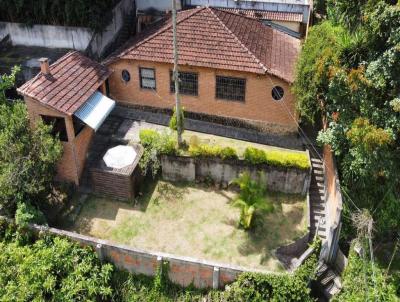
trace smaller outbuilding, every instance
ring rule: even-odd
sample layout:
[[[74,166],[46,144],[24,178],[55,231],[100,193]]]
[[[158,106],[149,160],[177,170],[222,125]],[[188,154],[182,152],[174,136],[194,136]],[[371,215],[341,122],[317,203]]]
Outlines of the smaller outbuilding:
[[[79,186],[85,163],[88,149],[94,134],[114,108],[115,102],[107,97],[107,86],[106,82],[111,73],[108,68],[90,59],[76,51],[71,51],[50,66],[47,58],[40,59],[41,72],[16,90],[24,97],[32,127],[36,126],[39,121],[53,126],[53,134],[59,137],[63,145],[63,155],[58,165],[57,179],[74,183]]]

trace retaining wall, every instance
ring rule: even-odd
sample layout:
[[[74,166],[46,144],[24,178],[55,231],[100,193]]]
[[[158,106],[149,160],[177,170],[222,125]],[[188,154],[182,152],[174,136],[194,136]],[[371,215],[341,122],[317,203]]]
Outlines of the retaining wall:
[[[51,25],[37,25],[29,26],[22,23],[0,22],[0,40],[9,35],[12,45],[30,46],[50,48],[57,48],[72,49],[82,51],[88,51],[89,54],[95,57],[100,57],[107,48],[114,42],[124,25],[125,17],[134,12],[135,6],[135,1],[129,0],[121,0],[114,8],[112,12],[113,16],[112,22],[101,32],[96,34],[88,28],[82,27],[55,26]]]
[[[12,45],[33,46],[51,48],[59,48],[74,49],[82,51],[86,50],[92,38],[93,34],[88,28],[45,25],[36,25],[30,26],[20,23],[0,22],[0,40],[9,34]]]
[[[171,281],[177,284],[185,287],[192,284],[197,288],[221,288],[225,285],[234,282],[238,275],[244,272],[256,272],[274,274],[283,274],[281,273],[249,269],[237,266],[217,263],[185,257],[181,257],[165,253],[151,252],[121,245],[114,244],[108,241],[82,235],[67,231],[35,225],[30,225],[29,227],[35,234],[44,233],[65,237],[78,242],[83,246],[89,246],[93,247],[101,260],[111,262],[117,267],[128,271],[135,274],[143,274],[149,276],[155,276],[158,268],[164,262],[169,263],[169,271],[168,275]],[[0,219],[6,219],[9,223],[10,220],[0,216]]]
[[[179,156],[162,156],[161,161],[163,179],[171,181],[187,181],[191,182],[197,180],[202,181],[210,177],[216,183],[226,186],[234,179],[238,177],[242,172],[247,171],[255,178],[259,177],[259,170],[265,173],[268,189],[274,191],[286,193],[301,194],[305,195],[308,191],[310,183],[311,171],[294,168],[289,168],[277,167],[266,165],[249,165],[243,160],[223,160],[216,158],[195,158]]]

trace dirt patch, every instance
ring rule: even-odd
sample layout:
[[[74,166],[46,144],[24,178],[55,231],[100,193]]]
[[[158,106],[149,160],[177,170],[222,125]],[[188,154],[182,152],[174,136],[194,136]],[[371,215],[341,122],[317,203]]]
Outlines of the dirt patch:
[[[255,218],[255,227],[250,233],[238,228],[239,210],[230,204],[235,195],[232,191],[216,190],[198,185],[181,185],[160,181],[156,184],[148,187],[144,195],[138,200],[136,206],[108,199],[92,196],[84,206],[73,228],[77,232],[152,251],[160,251],[174,254],[250,267],[277,271],[282,270],[282,266],[273,254],[273,250],[281,245],[286,244],[303,235],[306,231],[305,201],[303,197],[283,194],[270,194],[266,196],[275,204],[275,211],[270,214],[258,214]]]

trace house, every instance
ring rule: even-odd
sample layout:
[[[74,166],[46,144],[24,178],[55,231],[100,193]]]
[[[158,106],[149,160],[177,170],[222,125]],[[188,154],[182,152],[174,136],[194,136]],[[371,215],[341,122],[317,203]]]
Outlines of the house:
[[[218,0],[183,0],[183,7],[187,8],[201,6],[207,6],[226,9],[252,16],[253,16],[272,26],[292,34],[296,34],[303,37],[306,33],[310,22],[310,17],[312,13],[312,1],[306,0],[226,0],[222,1]]]
[[[303,13],[285,12],[273,11],[269,11],[250,9],[224,8],[224,10],[243,15],[253,18],[257,19],[263,23],[277,29],[285,32],[295,37],[300,38],[305,35],[307,27],[307,23],[302,23],[303,17]]]
[[[201,7],[178,12],[178,40],[181,101],[186,111],[201,114],[241,120],[257,125],[270,132],[282,134],[297,132],[297,116],[295,108],[295,98],[291,91],[291,85],[294,80],[294,66],[300,50],[300,40],[263,24],[257,19],[216,8]],[[119,52],[107,59],[105,63],[113,72],[109,79],[110,96],[120,104],[124,105],[171,109],[174,105],[174,87],[172,83],[173,54],[172,43],[172,26],[171,17],[169,16],[138,35]]]
[[[53,134],[58,136],[62,142],[63,148],[63,155],[58,164],[58,172],[57,179],[72,182],[79,185],[85,163],[87,151],[95,132],[115,106],[115,102],[105,96],[106,92],[106,81],[111,73],[109,69],[95,62],[76,51],[72,51],[62,57],[50,66],[47,58],[40,59],[41,67],[41,72],[16,90],[23,96],[27,107],[30,120],[33,128],[40,121],[53,126]]]

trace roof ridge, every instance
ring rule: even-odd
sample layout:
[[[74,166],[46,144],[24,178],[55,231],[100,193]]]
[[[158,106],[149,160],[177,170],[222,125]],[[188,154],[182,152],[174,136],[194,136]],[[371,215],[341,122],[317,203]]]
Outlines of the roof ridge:
[[[210,10],[210,11],[213,15],[221,24],[228,32],[231,36],[233,36],[236,41],[243,47],[262,68],[266,73],[268,70],[268,69],[256,56],[253,52],[249,50],[249,49],[228,27],[215,13],[213,10],[216,8],[205,7]],[[218,10],[224,13],[229,13],[236,16],[242,16],[235,13],[225,12],[226,11]],[[254,19],[249,17],[245,17],[247,18],[253,21],[254,21]]]
[[[160,30],[157,31],[133,46],[127,49],[118,55],[117,56],[117,57],[121,57],[125,55],[129,52],[140,46],[145,43],[168,30],[173,27],[172,21],[171,24],[165,27],[164,29]],[[193,11],[183,18],[181,20],[177,21],[177,24],[179,24],[187,19],[191,17],[197,13],[205,9],[207,7],[198,7],[191,10],[193,10]],[[166,20],[170,19],[170,17],[167,19]]]

